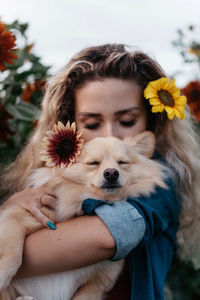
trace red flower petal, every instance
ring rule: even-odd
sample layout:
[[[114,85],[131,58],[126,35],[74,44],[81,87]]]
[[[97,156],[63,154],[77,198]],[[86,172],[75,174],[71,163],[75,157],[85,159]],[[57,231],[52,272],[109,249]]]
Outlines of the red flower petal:
[[[46,161],[46,166],[54,166],[65,167],[69,165],[76,160],[76,156],[80,154],[80,150],[83,144],[83,139],[80,139],[80,132],[75,131],[76,127],[74,122],[70,127],[69,121],[65,127],[61,122],[58,122],[58,125],[55,124],[52,131],[47,131],[47,136],[43,138],[43,150],[41,153],[41,160]]]

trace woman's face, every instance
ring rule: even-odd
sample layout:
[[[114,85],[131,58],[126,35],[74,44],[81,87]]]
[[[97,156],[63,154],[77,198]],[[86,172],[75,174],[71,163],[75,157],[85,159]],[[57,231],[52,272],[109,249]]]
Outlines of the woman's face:
[[[112,78],[107,78],[107,79],[92,81],[88,82],[82,87],[77,90],[75,94],[75,120],[78,129],[83,129],[83,138],[88,141],[96,137],[106,137],[113,136],[122,139],[126,137],[133,136],[146,130],[147,120],[147,115],[142,100],[142,91],[140,86],[139,86],[133,81],[124,80]]]

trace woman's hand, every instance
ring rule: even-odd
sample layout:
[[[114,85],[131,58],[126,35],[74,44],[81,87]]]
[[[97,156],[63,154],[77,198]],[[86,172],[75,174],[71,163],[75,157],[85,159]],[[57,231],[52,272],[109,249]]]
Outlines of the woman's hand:
[[[52,219],[54,214],[53,211],[55,208],[56,201],[56,197],[47,190],[47,188],[45,184],[41,186],[36,188],[28,188],[14,194],[9,198],[6,201],[1,207],[2,209],[8,206],[13,205],[21,206],[21,207],[29,212],[40,222],[46,227],[53,229],[56,229],[55,225],[53,224],[53,220],[50,220],[50,215],[52,215]],[[45,210],[45,206],[49,208]]]

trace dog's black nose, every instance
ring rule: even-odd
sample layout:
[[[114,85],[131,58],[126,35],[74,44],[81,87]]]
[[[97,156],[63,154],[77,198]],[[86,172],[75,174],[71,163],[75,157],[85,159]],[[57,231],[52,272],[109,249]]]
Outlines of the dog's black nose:
[[[119,173],[117,169],[113,168],[108,168],[104,170],[103,175],[106,180],[110,182],[116,182],[119,176]]]

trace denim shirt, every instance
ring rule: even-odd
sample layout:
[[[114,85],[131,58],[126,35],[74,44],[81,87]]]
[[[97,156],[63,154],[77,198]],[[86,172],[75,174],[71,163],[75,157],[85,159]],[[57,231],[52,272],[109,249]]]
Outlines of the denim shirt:
[[[127,256],[132,270],[132,295],[131,299],[138,300],[164,300],[164,286],[167,274],[172,261],[173,255],[177,248],[176,235],[179,223],[179,216],[181,208],[181,201],[175,189],[173,179],[168,177],[166,180],[167,189],[156,187],[155,191],[148,197],[141,196],[136,198],[129,197],[126,202],[124,201],[109,204],[99,200],[91,199],[86,199],[83,203],[82,207],[85,214],[93,215],[96,214],[101,218],[108,228],[115,240],[117,251],[114,256],[109,260],[117,260]],[[164,161],[161,158],[162,164]]]

